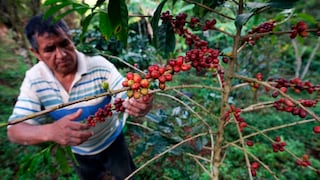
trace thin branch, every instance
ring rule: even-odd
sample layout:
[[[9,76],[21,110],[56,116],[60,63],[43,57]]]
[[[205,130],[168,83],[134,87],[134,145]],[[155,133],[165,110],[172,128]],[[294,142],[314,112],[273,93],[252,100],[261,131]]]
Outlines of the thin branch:
[[[291,123],[282,125],[269,128],[262,130],[259,131],[245,136],[244,135],[243,139],[247,139],[251,137],[256,136],[262,133],[266,133],[267,132],[276,130],[289,127],[301,124],[313,122],[316,120],[314,119],[308,119],[310,120],[305,120]],[[228,147],[230,143],[231,144],[233,143],[235,144],[239,142],[240,141],[238,138],[238,140],[228,143],[222,147],[224,148],[224,149]]]
[[[127,87],[125,88],[124,88],[116,90],[110,90],[106,92],[92,96],[86,97],[82,99],[77,100],[58,105],[48,109],[31,114],[27,115],[23,117],[12,120],[10,122],[6,123],[2,123],[1,122],[0,127],[4,127],[8,125],[12,125],[20,123],[30,119],[45,115],[46,114],[51,112],[68,106],[73,105],[78,103],[87,101],[102,97],[115,94],[126,91],[130,89],[131,88]],[[220,90],[222,89],[213,87],[196,85],[183,85],[179,86],[171,87],[166,88],[169,90],[171,89],[188,88],[186,87],[195,88],[206,88],[218,91],[222,91]],[[150,93],[154,93],[160,91],[164,91],[159,89],[160,90],[156,90],[150,91]]]
[[[127,180],[129,179],[142,169],[147,166],[154,161],[162,156],[178,147],[183,144],[187,142],[197,138],[203,136],[207,135],[207,133],[201,133],[186,139],[172,146],[166,150],[162,152],[159,154],[158,154],[149,160],[140,167],[138,168],[128,176],[124,179]]]
[[[39,112],[24,116],[25,117],[14,119],[7,123],[7,125],[13,125],[36,117],[41,116],[56,110],[59,109],[75,104],[82,102],[83,102],[106,96],[111,95],[112,95],[125,91],[126,91],[130,88],[121,88],[123,89],[115,90],[110,90],[106,92],[92,96],[81,99],[75,101],[69,102],[55,106],[53,107]]]
[[[274,178],[274,179],[278,179],[275,174],[266,164],[253,154],[248,151],[247,150],[248,155],[249,155],[265,168]],[[243,151],[245,150],[245,149],[233,143],[230,143],[231,145]]]
[[[315,56],[318,51],[318,50],[320,47],[320,37],[318,37],[318,40],[316,46],[314,47],[312,52],[311,55],[310,55],[306,65],[300,79],[304,79],[304,78],[308,71],[311,63]]]
[[[197,106],[201,108],[199,109],[201,109],[207,113],[210,113],[210,111],[200,104],[191,98],[189,97],[185,94],[175,89],[173,89],[174,91],[185,98],[193,103]]]
[[[283,92],[279,89],[272,86],[267,82],[260,81],[254,78],[251,78],[239,75],[234,75],[234,77],[240,79],[244,80],[248,82],[253,82],[257,83],[274,91],[278,91],[280,95],[287,99],[291,100],[294,104],[298,105],[301,109],[305,110],[306,112],[318,121],[320,122],[320,118],[313,112],[311,111],[300,103],[300,102],[294,99],[285,93]]]
[[[130,121],[126,121],[126,123],[132,125],[140,127],[149,131],[154,131],[154,130],[139,123],[137,123]]]
[[[177,101],[182,104],[186,107],[202,121],[205,126],[207,126],[210,137],[212,149],[214,148],[214,146],[213,133],[210,125],[196,112],[189,106],[179,99],[167,94],[160,93],[156,93],[160,95],[169,97]],[[211,161],[210,166],[211,168],[209,169],[213,170],[213,163],[214,151],[211,151]]]
[[[195,155],[190,153],[186,153],[186,155],[199,159],[204,160],[202,161],[210,162],[210,160],[204,157],[197,155]],[[211,150],[213,149],[209,148],[207,148]]]
[[[232,38],[234,38],[234,35],[228,32],[221,29],[215,27],[214,30],[221,33],[226,35]]]
[[[129,67],[139,72],[140,72],[140,73],[145,75],[146,73],[141,70],[138,68],[134,66],[120,58],[116,56],[108,55],[110,54],[100,53],[102,55],[108,58],[116,59],[117,60],[123,63]]]
[[[300,72],[302,64],[302,56],[305,50],[305,49],[304,47],[301,53],[299,53],[299,49],[298,46],[297,41],[296,39],[292,39],[292,44],[294,48],[296,63],[295,77],[299,77],[300,76]]]
[[[247,150],[245,148],[245,143],[243,138],[242,133],[240,129],[239,123],[236,123],[238,133],[240,142],[243,150],[243,153],[244,155],[247,168],[250,180],[254,179],[253,178],[251,172],[251,166],[250,161],[248,157]]]
[[[292,33],[293,31],[294,30],[289,30],[287,31],[283,31],[273,32],[273,31],[261,33],[247,34],[243,36],[241,36],[241,41],[244,41],[250,38],[257,39],[258,39],[265,36],[270,35],[287,35]],[[305,30],[308,32],[317,32],[317,29],[307,29],[309,30]]]
[[[300,160],[300,158],[295,154],[291,151],[286,148],[284,148],[284,151],[288,153],[294,158],[297,160]],[[273,143],[274,143],[276,142],[264,133],[259,133],[261,134],[265,137],[270,141]],[[308,167],[313,170],[316,171],[316,170],[313,166],[309,165]],[[250,127],[250,128],[255,130],[256,131],[260,131],[260,130],[251,126]]]
[[[203,166],[198,159],[192,156],[192,157],[199,165],[203,170],[205,172],[212,178],[212,176],[208,170],[207,171],[206,167]]]
[[[212,178],[212,175],[210,173],[199,160],[198,161],[199,156],[196,156],[189,153],[186,154],[190,156],[191,156],[203,170],[205,172]]]
[[[243,109],[241,109],[241,112],[249,112],[257,110],[266,108],[273,107],[273,105],[274,101],[268,101],[266,102],[260,102],[262,103],[253,104]]]
[[[235,20],[235,18],[230,17],[217,11],[216,11],[213,9],[200,3],[194,1],[188,0],[183,0],[186,2],[197,5],[198,6],[208,10],[211,12],[221,16],[230,20]]]

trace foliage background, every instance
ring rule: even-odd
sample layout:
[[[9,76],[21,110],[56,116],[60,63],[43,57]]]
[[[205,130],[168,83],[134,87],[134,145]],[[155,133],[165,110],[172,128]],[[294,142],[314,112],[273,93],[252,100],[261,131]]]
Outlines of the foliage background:
[[[1,122],[6,122],[10,114],[19,90],[19,86],[28,67],[36,61],[27,51],[28,47],[22,33],[22,28],[27,18],[45,8],[41,5],[40,1],[5,1],[1,0],[1,30],[0,57],[0,116]],[[94,24],[98,21],[94,19],[85,36],[88,40],[82,45],[79,40],[79,30],[81,17],[75,14],[65,17],[74,30],[74,39],[80,49],[88,53],[95,53],[96,48],[121,58],[132,64],[137,64],[141,70],[154,63],[164,63],[168,57],[175,57],[185,51],[186,47],[183,41],[178,38],[175,47],[175,51],[165,57],[160,51],[152,46],[147,25],[159,1],[133,0],[127,2],[129,14],[135,14],[129,20],[128,49],[119,48],[119,42],[115,40],[105,41]],[[138,119],[131,119],[125,130],[128,141],[137,166],[141,166],[148,160],[189,135],[190,129],[194,132],[202,131],[195,126],[197,122],[184,107],[177,103],[168,101],[164,96],[158,96],[152,113],[149,117]],[[70,161],[64,162],[59,157],[59,150],[51,151],[45,149],[46,145],[30,147],[13,144],[8,141],[6,135],[6,128],[1,128],[0,133],[0,176],[4,179],[23,179],[27,178],[46,179],[77,179],[72,168]],[[268,77],[275,77],[294,78],[296,71],[296,58],[293,43],[288,37],[282,36],[280,37],[266,37],[240,55],[240,60],[238,65],[239,73],[249,76],[254,76],[257,72],[261,72]],[[187,153],[190,152],[207,153],[199,150],[209,141],[204,138],[194,142],[197,145],[187,144],[169,153],[138,173],[137,179],[207,179],[208,177]],[[281,179],[313,179],[317,177],[313,171],[296,166],[291,156],[285,153],[273,153],[269,145],[263,137],[257,136],[253,140],[258,143],[249,150],[254,154],[261,154],[260,158],[266,163],[272,166]],[[287,148],[299,155],[309,154],[314,166],[320,168],[320,143],[319,136],[310,132],[316,122],[301,126],[295,126],[268,133],[270,137],[281,135],[288,144]],[[292,23],[301,20],[311,23],[319,22],[320,12],[314,7],[320,7],[320,3],[316,0],[312,0],[304,2],[299,1],[291,15],[289,11],[276,11],[255,17],[248,22],[245,30],[270,19],[282,19],[290,14],[290,20],[283,23],[288,29]],[[246,172],[242,153],[237,149],[229,148],[221,170],[222,179],[246,179]],[[270,109],[245,116],[249,124],[258,124],[260,129],[297,121],[296,117]],[[205,89],[187,89],[182,92],[213,111],[218,111],[216,104],[219,104],[219,95]],[[186,84],[195,84],[200,77],[202,83],[211,86],[213,82],[211,76],[189,72],[176,76],[171,85]],[[211,46],[229,52],[232,40],[215,32],[209,32],[206,36]],[[261,99],[268,100],[269,96],[262,96],[262,92],[250,93],[250,88],[241,90],[231,96],[244,101],[239,103],[245,105],[248,101],[254,103]],[[205,13],[198,9],[194,10],[194,6],[180,1],[173,6],[167,3],[163,10],[170,9],[174,15],[184,11],[190,15]],[[303,59],[307,59],[318,42],[316,38],[303,39],[299,38],[297,42],[300,50],[304,49]],[[319,82],[320,56],[318,51],[305,78],[315,83]],[[231,32],[234,31],[234,24],[223,19],[217,19],[219,27]],[[232,127],[228,127],[226,138],[233,139],[237,135]],[[271,179],[269,174],[265,170],[261,170],[258,177],[262,179]],[[113,61],[124,73],[130,70],[121,63]],[[212,14],[208,13],[201,18],[216,18]],[[134,124],[136,122],[142,122],[143,128]],[[228,10],[223,6],[217,6],[219,10]],[[320,115],[320,108],[316,108],[315,113]],[[179,98],[179,94],[171,93],[170,94]],[[52,153],[57,158],[50,158]],[[140,15],[148,15],[141,19]],[[227,11],[232,16],[231,10]],[[255,117],[259,117],[258,121]]]

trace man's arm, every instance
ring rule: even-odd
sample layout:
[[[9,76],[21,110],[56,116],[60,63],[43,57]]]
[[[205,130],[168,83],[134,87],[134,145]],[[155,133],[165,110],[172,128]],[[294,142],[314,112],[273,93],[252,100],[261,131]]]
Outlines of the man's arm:
[[[81,115],[82,111],[80,110],[75,113],[66,116],[59,120],[55,122],[50,124],[38,125],[33,125],[25,123],[21,123],[8,127],[7,133],[9,140],[15,143],[26,145],[32,145],[41,143],[46,142],[55,142],[62,145],[68,145],[73,146],[81,144],[94,134],[92,132],[88,131],[89,127],[87,124],[83,124],[79,122],[73,121]]]

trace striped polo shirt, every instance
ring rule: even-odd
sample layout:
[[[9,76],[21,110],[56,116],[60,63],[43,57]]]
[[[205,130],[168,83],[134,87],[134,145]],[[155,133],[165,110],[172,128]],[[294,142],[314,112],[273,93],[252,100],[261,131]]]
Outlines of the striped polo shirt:
[[[50,69],[41,60],[27,72],[21,86],[19,95],[12,114],[8,121],[47,109],[54,107],[60,104],[77,100],[105,92],[101,85],[102,82],[107,81],[111,90],[120,89],[122,86],[123,77],[118,71],[113,64],[101,56],[95,56],[91,57],[77,51],[78,69],[73,82],[68,93],[54,76]],[[120,114],[114,113],[113,117],[107,118],[105,122],[98,123],[91,130],[95,134],[83,143],[77,146],[72,146],[72,151],[77,154],[88,155],[96,154],[107,148],[120,133],[125,122],[127,115],[127,113],[120,117]],[[89,115],[93,115],[99,108],[103,108],[107,104],[111,102],[116,98],[126,98],[126,93],[123,92],[115,95],[103,97],[79,103],[56,110],[43,117],[39,117],[25,121],[27,123],[36,125],[48,123],[48,120],[58,120],[64,116],[76,112],[80,107],[82,110],[82,115],[75,121],[84,121]]]

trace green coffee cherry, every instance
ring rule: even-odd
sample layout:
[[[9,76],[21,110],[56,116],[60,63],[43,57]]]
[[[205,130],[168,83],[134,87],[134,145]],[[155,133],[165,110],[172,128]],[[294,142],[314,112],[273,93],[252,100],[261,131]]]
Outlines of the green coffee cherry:
[[[109,83],[105,81],[101,83],[102,88],[106,91],[110,90],[109,89]]]

